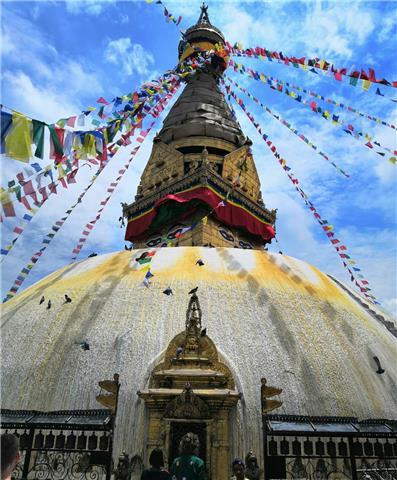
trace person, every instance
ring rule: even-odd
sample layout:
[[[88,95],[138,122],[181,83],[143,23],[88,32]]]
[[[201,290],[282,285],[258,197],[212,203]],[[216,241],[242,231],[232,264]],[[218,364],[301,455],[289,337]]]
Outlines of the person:
[[[206,474],[204,461],[198,457],[199,451],[199,441],[198,436],[191,432],[189,432],[182,437],[179,447],[180,456],[174,460],[171,468],[172,480],[206,480]]]
[[[21,459],[21,454],[19,450],[19,440],[17,436],[12,434],[5,433],[1,435],[1,480],[10,480],[12,473],[14,469]]]
[[[245,475],[245,467],[244,462],[240,459],[235,459],[232,464],[232,471],[233,473],[232,480],[248,480],[246,476]]]
[[[248,480],[259,480],[261,477],[261,469],[259,468],[257,459],[255,454],[251,451],[249,451],[245,458],[245,463],[246,465],[245,474]]]
[[[141,480],[171,480],[171,476],[168,471],[164,470],[164,460],[162,450],[156,447],[151,453],[149,458],[149,462],[152,468],[144,470],[141,476]]]

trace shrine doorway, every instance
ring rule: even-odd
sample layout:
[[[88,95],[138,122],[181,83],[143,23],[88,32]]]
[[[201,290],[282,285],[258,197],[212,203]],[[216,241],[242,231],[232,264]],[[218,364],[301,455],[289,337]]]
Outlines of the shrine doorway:
[[[202,328],[201,317],[202,313],[197,295],[194,291],[191,296],[186,314],[185,330],[176,335],[170,342],[162,357],[151,373],[147,388],[142,391],[138,391],[138,395],[145,403],[147,417],[147,427],[145,461],[153,448],[158,447],[163,450],[169,467],[177,456],[179,443],[184,434],[191,432],[198,435],[200,442],[199,456],[204,460],[209,480],[228,480],[230,476],[231,450],[230,440],[232,431],[235,427],[231,422],[230,412],[235,408],[240,399],[241,395],[236,389],[232,371],[220,358],[215,344]]]

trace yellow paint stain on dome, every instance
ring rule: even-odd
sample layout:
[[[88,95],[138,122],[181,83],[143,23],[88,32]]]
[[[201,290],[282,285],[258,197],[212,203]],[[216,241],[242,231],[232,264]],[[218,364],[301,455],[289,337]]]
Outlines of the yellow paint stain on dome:
[[[145,250],[124,251],[91,258],[59,270],[35,284],[5,304],[5,310],[24,300],[29,295],[42,294],[49,298],[52,294],[61,295],[67,293],[77,299],[88,292],[92,295],[92,286],[97,285],[99,290],[112,277],[130,288],[134,288],[142,283],[148,265],[153,273],[152,283],[169,283],[174,279],[193,285],[197,282],[204,282],[210,285],[216,282],[253,283],[263,288],[278,291],[286,295],[290,292],[313,297],[323,301],[336,302],[348,310],[352,310],[370,326],[362,307],[328,277],[316,268],[306,263],[288,256],[261,251],[224,248],[186,247],[149,249],[156,252],[149,264],[140,265],[136,260]],[[198,259],[204,260],[204,266],[195,265]]]

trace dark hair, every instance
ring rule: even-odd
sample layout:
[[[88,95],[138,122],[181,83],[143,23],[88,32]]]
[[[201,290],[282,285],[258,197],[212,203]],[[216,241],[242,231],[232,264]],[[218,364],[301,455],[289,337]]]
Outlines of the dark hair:
[[[240,465],[244,467],[245,465],[243,461],[243,460],[237,458],[235,459],[234,459],[232,463],[232,467],[234,467],[236,465]]]
[[[199,451],[199,439],[197,435],[191,432],[189,432],[182,437],[179,447],[180,454],[183,455],[198,455]]]
[[[18,455],[19,449],[19,440],[17,436],[13,434],[5,433],[1,435],[1,475],[3,479],[3,474],[8,473],[7,470],[14,467],[13,463]]]
[[[151,453],[149,459],[149,464],[153,466],[159,468],[164,466],[164,459],[162,450],[158,448],[155,448]]]

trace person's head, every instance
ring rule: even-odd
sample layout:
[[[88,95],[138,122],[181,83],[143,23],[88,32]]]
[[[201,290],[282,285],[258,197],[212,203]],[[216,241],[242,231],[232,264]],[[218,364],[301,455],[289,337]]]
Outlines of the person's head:
[[[149,461],[150,465],[154,467],[159,469],[164,466],[164,459],[162,450],[158,448],[155,448],[151,453],[149,459]]]
[[[5,479],[11,476],[11,474],[15,467],[20,461],[19,440],[17,436],[12,434],[5,433],[1,435],[1,480]]]
[[[247,466],[247,468],[257,468],[258,466],[258,464],[257,459],[255,455],[251,450],[247,455],[245,459],[245,462]]]
[[[239,459],[235,459],[232,464],[232,467],[233,473],[236,478],[236,480],[244,480],[245,474],[245,466],[243,460]]]
[[[198,455],[199,453],[199,440],[197,435],[191,432],[189,432],[182,437],[179,447],[180,454],[183,455]]]

